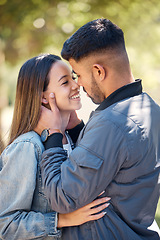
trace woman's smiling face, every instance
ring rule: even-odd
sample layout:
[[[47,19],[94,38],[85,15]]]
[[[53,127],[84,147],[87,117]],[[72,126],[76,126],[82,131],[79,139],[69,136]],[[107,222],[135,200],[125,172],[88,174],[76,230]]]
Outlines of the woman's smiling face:
[[[60,60],[53,64],[50,70],[48,77],[49,79],[49,83],[46,91],[44,92],[43,93],[43,97],[46,101],[46,103],[48,102],[48,98],[50,93],[53,92],[55,95],[56,103],[60,111],[70,111],[77,110],[81,108],[81,101],[79,91],[79,87],[77,83],[73,79],[71,71],[67,64]]]

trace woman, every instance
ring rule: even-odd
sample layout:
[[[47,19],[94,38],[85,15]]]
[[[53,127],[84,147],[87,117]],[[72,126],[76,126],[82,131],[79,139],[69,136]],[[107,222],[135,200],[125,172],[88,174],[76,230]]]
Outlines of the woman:
[[[79,92],[79,88],[77,84],[72,78],[71,72],[68,66],[61,61],[60,57],[49,54],[44,54],[29,60],[21,67],[18,78],[16,96],[9,144],[0,156],[0,239],[15,240],[36,239],[57,239],[61,237],[61,227],[79,225],[85,222],[98,219],[104,216],[105,212],[100,212],[108,206],[106,198],[96,200],[80,209],[68,214],[58,214],[51,209],[49,204],[43,191],[43,187],[41,183],[41,175],[39,163],[44,148],[40,138],[39,134],[32,130],[36,129],[40,114],[41,104],[49,108],[48,99],[49,92],[54,92],[59,109],[62,116],[63,126],[63,133],[64,137],[63,142],[66,149],[70,149],[70,138],[65,133],[65,129],[71,113],[81,107]],[[102,206],[94,207],[100,204]],[[54,70],[56,66],[56,73]],[[61,76],[59,79],[59,73]]]

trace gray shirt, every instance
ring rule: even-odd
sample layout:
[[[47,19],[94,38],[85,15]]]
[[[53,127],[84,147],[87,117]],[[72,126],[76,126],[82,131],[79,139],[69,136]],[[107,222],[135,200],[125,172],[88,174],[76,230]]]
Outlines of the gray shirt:
[[[72,211],[92,201],[104,190],[106,196],[111,197],[111,205],[106,209],[107,214],[99,220],[86,223],[80,226],[65,228],[63,232],[63,239],[85,240],[103,240],[107,239],[128,240],[137,240],[141,239],[152,240],[160,239],[157,233],[148,229],[154,220],[159,194],[159,186],[158,181],[160,170],[160,108],[146,93],[142,93],[141,88],[141,81],[124,86],[103,102],[97,110],[93,114],[79,136],[77,147],[73,150],[68,159],[64,150],[60,147],[56,147],[45,151],[42,156],[41,166],[43,183],[45,188],[45,192],[51,203],[52,208],[56,211],[63,213]]]

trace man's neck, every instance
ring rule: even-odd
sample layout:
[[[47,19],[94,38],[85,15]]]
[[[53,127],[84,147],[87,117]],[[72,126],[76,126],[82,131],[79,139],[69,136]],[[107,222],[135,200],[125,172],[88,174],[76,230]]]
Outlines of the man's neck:
[[[104,86],[105,92],[105,98],[106,98],[114,92],[120,88],[124,86],[133,82],[135,82],[135,80],[132,74],[133,73],[125,75],[123,75],[111,76],[109,80],[106,82],[106,86]]]

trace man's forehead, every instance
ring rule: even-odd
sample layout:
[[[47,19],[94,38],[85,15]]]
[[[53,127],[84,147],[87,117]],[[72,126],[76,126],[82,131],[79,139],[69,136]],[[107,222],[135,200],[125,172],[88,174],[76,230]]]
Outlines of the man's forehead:
[[[72,68],[72,71],[76,74],[78,75],[83,72],[83,73],[87,72],[91,70],[94,62],[92,59],[86,57],[81,59],[78,62],[74,59],[73,58],[69,59],[69,62]]]
[[[69,62],[72,67],[73,68],[80,67],[84,65],[86,65],[86,61],[85,58],[80,59],[82,60],[76,61],[75,59],[71,58],[70,57]],[[74,70],[76,71],[75,68]]]
[[[76,74],[76,70],[78,66],[79,68],[79,63],[77,63],[74,59],[70,58],[72,59],[69,59],[69,62],[72,68],[72,72]]]

